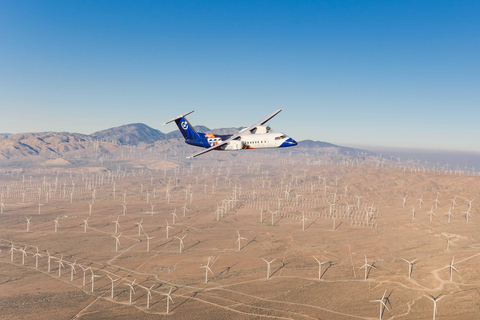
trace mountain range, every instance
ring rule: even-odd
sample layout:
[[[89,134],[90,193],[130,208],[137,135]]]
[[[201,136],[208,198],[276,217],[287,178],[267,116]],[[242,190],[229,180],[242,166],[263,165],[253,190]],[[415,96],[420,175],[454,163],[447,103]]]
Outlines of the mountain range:
[[[17,159],[36,156],[43,158],[58,158],[67,155],[81,158],[89,153],[98,152],[107,154],[125,146],[141,148],[148,148],[162,144],[173,143],[178,146],[183,145],[183,137],[178,130],[169,133],[165,133],[141,123],[134,123],[95,132],[89,135],[76,133],[62,132],[48,132],[26,133],[7,135],[0,135],[0,160]],[[298,146],[291,149],[314,149],[329,152],[354,155],[360,152],[372,153],[364,150],[344,147],[321,141],[304,140],[299,142]],[[211,130],[204,126],[195,126],[196,131],[216,134],[232,134],[237,132],[242,128],[221,128]]]

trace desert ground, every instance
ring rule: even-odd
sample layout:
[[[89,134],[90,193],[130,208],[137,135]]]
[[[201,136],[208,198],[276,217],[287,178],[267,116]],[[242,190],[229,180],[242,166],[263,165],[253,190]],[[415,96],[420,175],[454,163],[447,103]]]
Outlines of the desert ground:
[[[480,253],[479,215],[476,205],[480,189],[479,173],[434,168],[367,157],[247,151],[231,155],[215,153],[187,161],[182,155],[166,157],[161,151],[106,158],[99,162],[73,166],[58,159],[37,166],[0,168],[0,319],[387,319],[479,319]],[[437,298],[435,316],[432,296]]]

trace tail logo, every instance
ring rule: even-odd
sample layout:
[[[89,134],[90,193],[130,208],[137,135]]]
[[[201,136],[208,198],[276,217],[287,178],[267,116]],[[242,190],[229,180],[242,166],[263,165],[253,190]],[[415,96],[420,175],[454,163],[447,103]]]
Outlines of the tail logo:
[[[182,128],[185,130],[189,129],[188,128],[188,123],[186,121],[182,121],[181,124]]]

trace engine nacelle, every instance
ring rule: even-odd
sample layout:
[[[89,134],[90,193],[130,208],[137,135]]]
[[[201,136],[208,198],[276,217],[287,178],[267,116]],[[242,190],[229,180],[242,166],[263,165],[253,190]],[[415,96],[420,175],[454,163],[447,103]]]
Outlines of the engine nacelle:
[[[267,126],[258,126],[251,130],[252,135],[253,134],[262,134],[269,133],[271,128]]]
[[[244,148],[244,143],[242,141],[238,141],[234,140],[234,141],[227,142],[229,143],[223,149],[228,151],[239,150]]]

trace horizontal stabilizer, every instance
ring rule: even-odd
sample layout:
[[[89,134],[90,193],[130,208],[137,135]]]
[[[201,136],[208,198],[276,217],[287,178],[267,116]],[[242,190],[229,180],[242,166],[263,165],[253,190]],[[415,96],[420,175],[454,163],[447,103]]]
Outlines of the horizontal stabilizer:
[[[165,125],[176,120],[186,116],[187,115],[188,115],[194,112],[192,109],[192,111],[185,113],[169,120],[162,124]]]

